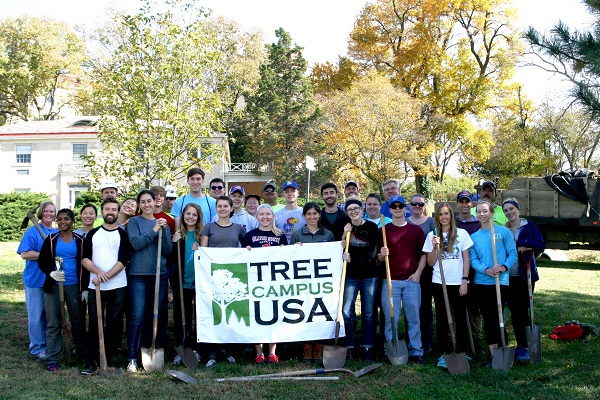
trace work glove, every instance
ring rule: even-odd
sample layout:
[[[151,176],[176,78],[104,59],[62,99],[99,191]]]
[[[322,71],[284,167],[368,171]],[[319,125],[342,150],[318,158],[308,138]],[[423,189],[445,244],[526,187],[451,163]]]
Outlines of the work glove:
[[[88,303],[88,290],[83,290],[81,294],[81,298],[82,302]]]
[[[64,282],[65,280],[64,272],[60,271],[53,271],[50,273],[50,277],[54,279],[55,281],[60,282]]]

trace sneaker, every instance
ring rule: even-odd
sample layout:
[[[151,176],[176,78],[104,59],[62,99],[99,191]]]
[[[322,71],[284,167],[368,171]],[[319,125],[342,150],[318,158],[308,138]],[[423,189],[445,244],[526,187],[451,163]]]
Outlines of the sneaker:
[[[277,355],[275,354],[270,354],[268,358],[268,363],[271,364],[277,364],[279,363],[279,359]]]
[[[447,369],[447,365],[443,355],[441,356],[440,356],[438,360],[437,367]]]
[[[363,348],[363,360],[367,362],[372,362],[373,360],[373,350],[370,348]]]
[[[529,357],[528,348],[523,348],[519,349],[521,350],[519,354],[517,355],[516,349],[515,352],[516,360],[519,362],[525,362],[529,361]]]
[[[32,355],[36,360],[41,361],[45,361],[47,358],[46,352],[44,351],[37,354],[32,354]]]
[[[182,364],[182,360],[180,356],[178,355],[174,358],[173,363],[175,365],[180,365]]]
[[[193,350],[193,352],[195,356],[198,363],[201,361],[201,357],[197,351]]]
[[[55,372],[59,370],[59,365],[56,363],[52,362],[47,365],[47,370],[51,372]]]
[[[264,354],[260,353],[262,354],[257,355],[255,359],[255,363],[259,365],[261,365],[265,363],[266,362],[266,358],[265,358]]]
[[[226,358],[227,362],[228,362],[232,364],[236,363],[236,359],[232,356],[229,356]]]
[[[130,360],[127,366],[127,369],[126,369],[128,373],[136,373],[138,372],[138,368],[137,361],[133,359],[131,360]]]
[[[409,361],[410,361],[415,364],[420,365],[424,365],[427,363],[425,359],[422,355],[416,355],[412,356],[409,356]]]
[[[217,364],[216,359],[215,359],[210,358],[212,359],[209,359],[209,360],[205,366],[205,368],[210,368]]]
[[[80,375],[85,376],[87,376],[92,375],[95,369],[93,365],[87,364],[86,364],[85,368],[80,371]]]

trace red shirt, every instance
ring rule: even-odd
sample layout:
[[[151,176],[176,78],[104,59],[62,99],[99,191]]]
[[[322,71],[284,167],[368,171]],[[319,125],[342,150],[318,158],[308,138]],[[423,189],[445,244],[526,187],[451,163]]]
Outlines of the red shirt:
[[[167,222],[167,224],[169,227],[172,236],[176,231],[175,227],[175,223],[174,219],[163,211],[159,212],[161,213],[154,213],[153,215],[155,219],[164,218]]]
[[[407,280],[418,268],[418,264],[421,257],[424,253],[422,251],[425,240],[425,236],[422,229],[419,226],[408,223],[401,227],[389,223],[385,225],[387,242],[390,254],[389,253],[390,274],[392,280]],[[384,246],[381,241],[380,246]]]

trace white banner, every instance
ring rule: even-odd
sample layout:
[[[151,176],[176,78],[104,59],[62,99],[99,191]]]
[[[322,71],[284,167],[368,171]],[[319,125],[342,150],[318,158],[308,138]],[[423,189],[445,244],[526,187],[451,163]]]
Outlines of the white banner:
[[[201,248],[196,251],[195,263],[197,338],[199,342],[216,343],[276,343],[328,339],[334,337],[338,305],[342,265],[342,250],[340,242],[254,248],[250,251],[244,248]],[[340,337],[344,336],[343,320],[341,320]]]

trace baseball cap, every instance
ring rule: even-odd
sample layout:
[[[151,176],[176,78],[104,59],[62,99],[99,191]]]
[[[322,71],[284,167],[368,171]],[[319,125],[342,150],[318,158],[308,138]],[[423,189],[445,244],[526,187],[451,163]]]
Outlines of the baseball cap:
[[[481,186],[482,189],[487,186],[491,187],[495,193],[497,187],[495,183],[491,181],[486,181],[482,183]]]
[[[230,188],[229,193],[230,195],[237,191],[241,193],[244,197],[245,196],[245,192],[243,187],[239,185],[235,185]]]
[[[274,183],[272,182],[267,182],[263,187],[262,191],[263,190],[264,191],[268,188],[272,188],[275,192],[277,188],[276,187]]]
[[[346,182],[344,188],[346,188],[350,185],[353,185],[357,187],[358,189],[359,187],[358,182],[354,180],[350,180]]]
[[[406,202],[403,196],[399,195],[395,195],[397,196],[394,196],[389,199],[389,203],[390,205],[396,202],[403,203],[401,204],[406,205]]]
[[[287,181],[283,184],[282,189],[283,192],[286,188],[291,187],[296,188],[294,189],[299,190],[299,186],[293,181]]]
[[[457,196],[457,200],[456,201],[458,202],[463,199],[466,198],[471,201],[472,201],[472,195],[468,190],[464,190],[460,192],[459,192]]]
[[[171,185],[167,185],[165,188],[166,193],[165,197],[168,198],[176,198],[177,196],[177,192],[175,187]]]
[[[259,205],[261,201],[261,197],[259,195],[255,194],[248,194],[250,195],[246,195],[245,198],[246,201],[251,198],[255,198],[259,203]]]
[[[101,191],[107,188],[111,188],[118,189],[118,185],[116,183],[113,179],[106,179],[101,182],[100,191]]]

